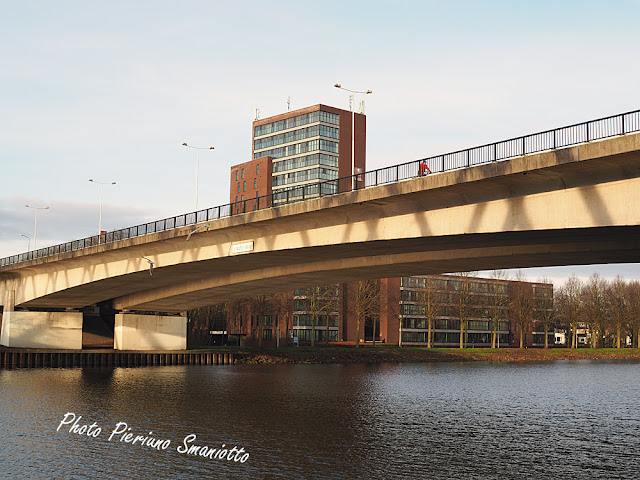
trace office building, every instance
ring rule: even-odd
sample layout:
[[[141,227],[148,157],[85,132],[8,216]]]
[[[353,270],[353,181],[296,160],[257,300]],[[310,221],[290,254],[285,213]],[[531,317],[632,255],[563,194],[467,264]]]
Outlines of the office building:
[[[319,104],[313,106],[254,121],[252,128],[252,159],[244,163],[231,167],[230,190],[230,203],[236,206],[238,212],[248,211],[298,200],[336,193],[338,189],[338,179],[352,176],[352,112]],[[353,144],[355,173],[364,172],[366,163],[366,115],[356,112]],[[341,192],[346,189],[340,185]]]

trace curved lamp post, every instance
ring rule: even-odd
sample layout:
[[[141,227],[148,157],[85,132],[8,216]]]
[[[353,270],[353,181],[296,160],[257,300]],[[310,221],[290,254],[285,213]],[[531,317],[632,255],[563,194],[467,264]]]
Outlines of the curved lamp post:
[[[27,238],[28,240],[28,247],[27,252],[31,251],[30,250],[30,237],[24,234],[21,234],[21,236]]]
[[[200,147],[189,145],[185,142],[181,145],[190,148],[195,149],[197,153],[196,178],[196,182],[195,203],[195,212],[199,211],[198,210],[198,184],[199,164],[199,150],[213,150],[214,148],[213,146],[209,147]]]
[[[34,209],[35,211],[34,233],[34,251],[38,250],[37,249],[37,220],[38,210],[42,209],[43,210],[49,209],[49,206],[43,207],[35,207],[27,205],[25,205],[25,207]]]
[[[90,182],[99,184],[101,188],[100,199],[99,222],[98,239],[98,243],[100,243],[102,232],[101,221],[102,223],[102,207],[103,193],[103,189],[104,185],[115,185],[116,183],[115,181],[111,182],[102,182],[96,181],[92,179],[89,179]]]
[[[340,83],[335,83],[334,87],[350,92],[351,105],[352,117],[352,143],[351,154],[352,162],[351,160],[352,174],[352,189],[355,190],[356,188],[356,183],[355,160],[355,94],[370,94],[373,92],[371,90],[361,91],[357,91],[349,89],[342,87]]]

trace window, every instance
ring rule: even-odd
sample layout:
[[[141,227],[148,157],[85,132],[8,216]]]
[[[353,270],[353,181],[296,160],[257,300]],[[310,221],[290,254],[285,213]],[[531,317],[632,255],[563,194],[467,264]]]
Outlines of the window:
[[[243,184],[243,190],[241,191],[246,192],[246,181],[244,181]]]
[[[253,188],[256,189],[257,187],[257,180],[258,179],[254,178],[254,184]]]
[[[259,175],[260,173],[260,164],[257,164],[256,169],[256,174]]]
[[[240,182],[238,182],[237,191],[238,192],[240,192]]]
[[[237,204],[238,200],[238,196],[235,196],[235,201]]]
[[[235,178],[236,176],[236,181],[239,180],[239,171],[237,170],[236,170],[235,174],[236,172]]]
[[[244,167],[242,170],[242,179],[246,178],[245,177],[244,172]]]
[[[241,201],[244,201],[244,197],[245,196],[241,195]]]
[[[263,340],[272,340],[273,337],[273,333],[272,329],[263,329]]]

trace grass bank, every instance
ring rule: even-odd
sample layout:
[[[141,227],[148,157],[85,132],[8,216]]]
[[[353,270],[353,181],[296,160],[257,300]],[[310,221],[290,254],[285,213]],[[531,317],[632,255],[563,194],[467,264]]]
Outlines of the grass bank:
[[[512,348],[490,349],[468,348],[464,349],[450,348],[399,347],[386,345],[374,348],[369,346],[357,348],[353,346],[320,345],[312,348],[308,346],[272,348],[226,347],[215,351],[229,351],[243,354],[243,363],[294,363],[307,364],[330,363],[398,363],[470,361],[543,361],[569,359],[640,359],[640,349],[572,349],[562,348],[540,349],[535,348],[524,349]]]

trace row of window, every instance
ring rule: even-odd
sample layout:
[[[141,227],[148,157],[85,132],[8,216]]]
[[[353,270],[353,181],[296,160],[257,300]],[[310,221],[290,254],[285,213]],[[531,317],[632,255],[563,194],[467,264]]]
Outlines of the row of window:
[[[312,326],[312,313],[305,313],[303,314],[294,314],[294,326]],[[318,314],[316,317],[316,326],[326,326],[327,318],[326,314]],[[337,314],[334,314],[329,317],[329,327],[337,327],[338,323]]]
[[[260,158],[265,156],[269,156],[273,158],[279,158],[302,154],[318,150],[338,154],[338,142],[322,139],[316,139],[300,143],[294,144],[254,153],[254,159]]]
[[[435,290],[443,290],[448,289],[455,290],[459,290],[463,288],[464,281],[457,279],[435,279],[427,277],[401,277],[401,287],[416,288],[425,288],[429,287]],[[469,290],[475,292],[489,292],[494,293],[494,287],[496,293],[507,293],[507,284],[490,282],[483,280],[468,280],[470,286]]]
[[[331,167],[338,167],[338,157],[331,155],[320,153],[313,154],[279,161],[273,163],[273,173],[292,170],[311,166],[320,165]]]
[[[337,297],[339,294],[339,286],[340,285],[336,284],[329,285],[320,287],[301,289],[294,289],[294,296],[299,297],[309,297],[313,295],[315,290],[317,295],[322,295],[322,298],[326,298]]]
[[[460,321],[456,318],[449,318],[445,319],[441,318],[436,318],[432,324],[432,330],[455,330],[460,328]],[[402,324],[403,328],[412,329],[428,329],[428,320],[424,318],[402,318]],[[466,329],[471,330],[478,330],[493,331],[493,323],[489,320],[469,320]],[[509,321],[499,321],[499,329],[503,331],[509,331]]]
[[[316,111],[285,119],[255,127],[254,132],[254,137],[258,137],[280,131],[305,125],[312,123],[321,122],[337,125],[339,124],[339,115],[333,113],[322,111]]]
[[[334,180],[338,178],[338,171],[324,168],[314,168],[312,169],[304,170],[278,175],[273,177],[273,186],[287,185],[289,184],[315,180]]]
[[[294,337],[297,337],[299,341],[310,341],[311,337],[312,329],[293,329]],[[321,342],[326,341],[326,330],[322,329],[315,329],[315,341]],[[338,330],[329,330],[329,341],[338,341]]]
[[[254,151],[296,141],[319,136],[338,139],[338,128],[336,128],[324,125],[316,125],[314,126],[308,127],[259,139],[254,140]]]
[[[432,341],[436,344],[460,344],[460,336],[459,332],[434,332],[432,335]],[[491,333],[465,333],[467,346],[472,346],[475,344],[491,344]],[[402,341],[408,343],[427,343],[427,332],[403,332],[402,337]],[[499,334],[499,343],[503,345],[508,345],[510,338],[509,334]]]
[[[309,184],[298,187],[283,190],[273,193],[273,199],[275,203],[280,203],[303,199],[316,197],[320,195],[332,195],[337,193],[338,184],[332,183],[315,183],[313,184]]]
[[[435,311],[437,316],[454,317],[458,317],[460,312],[459,307],[455,305],[449,305],[435,304]],[[400,313],[403,315],[420,315],[425,316],[426,314],[425,306],[420,304],[409,304],[403,303],[400,307]],[[467,305],[466,309],[467,315],[482,318],[489,318],[494,310],[481,306]],[[499,309],[501,317],[506,318],[508,311],[508,307],[503,307]]]

